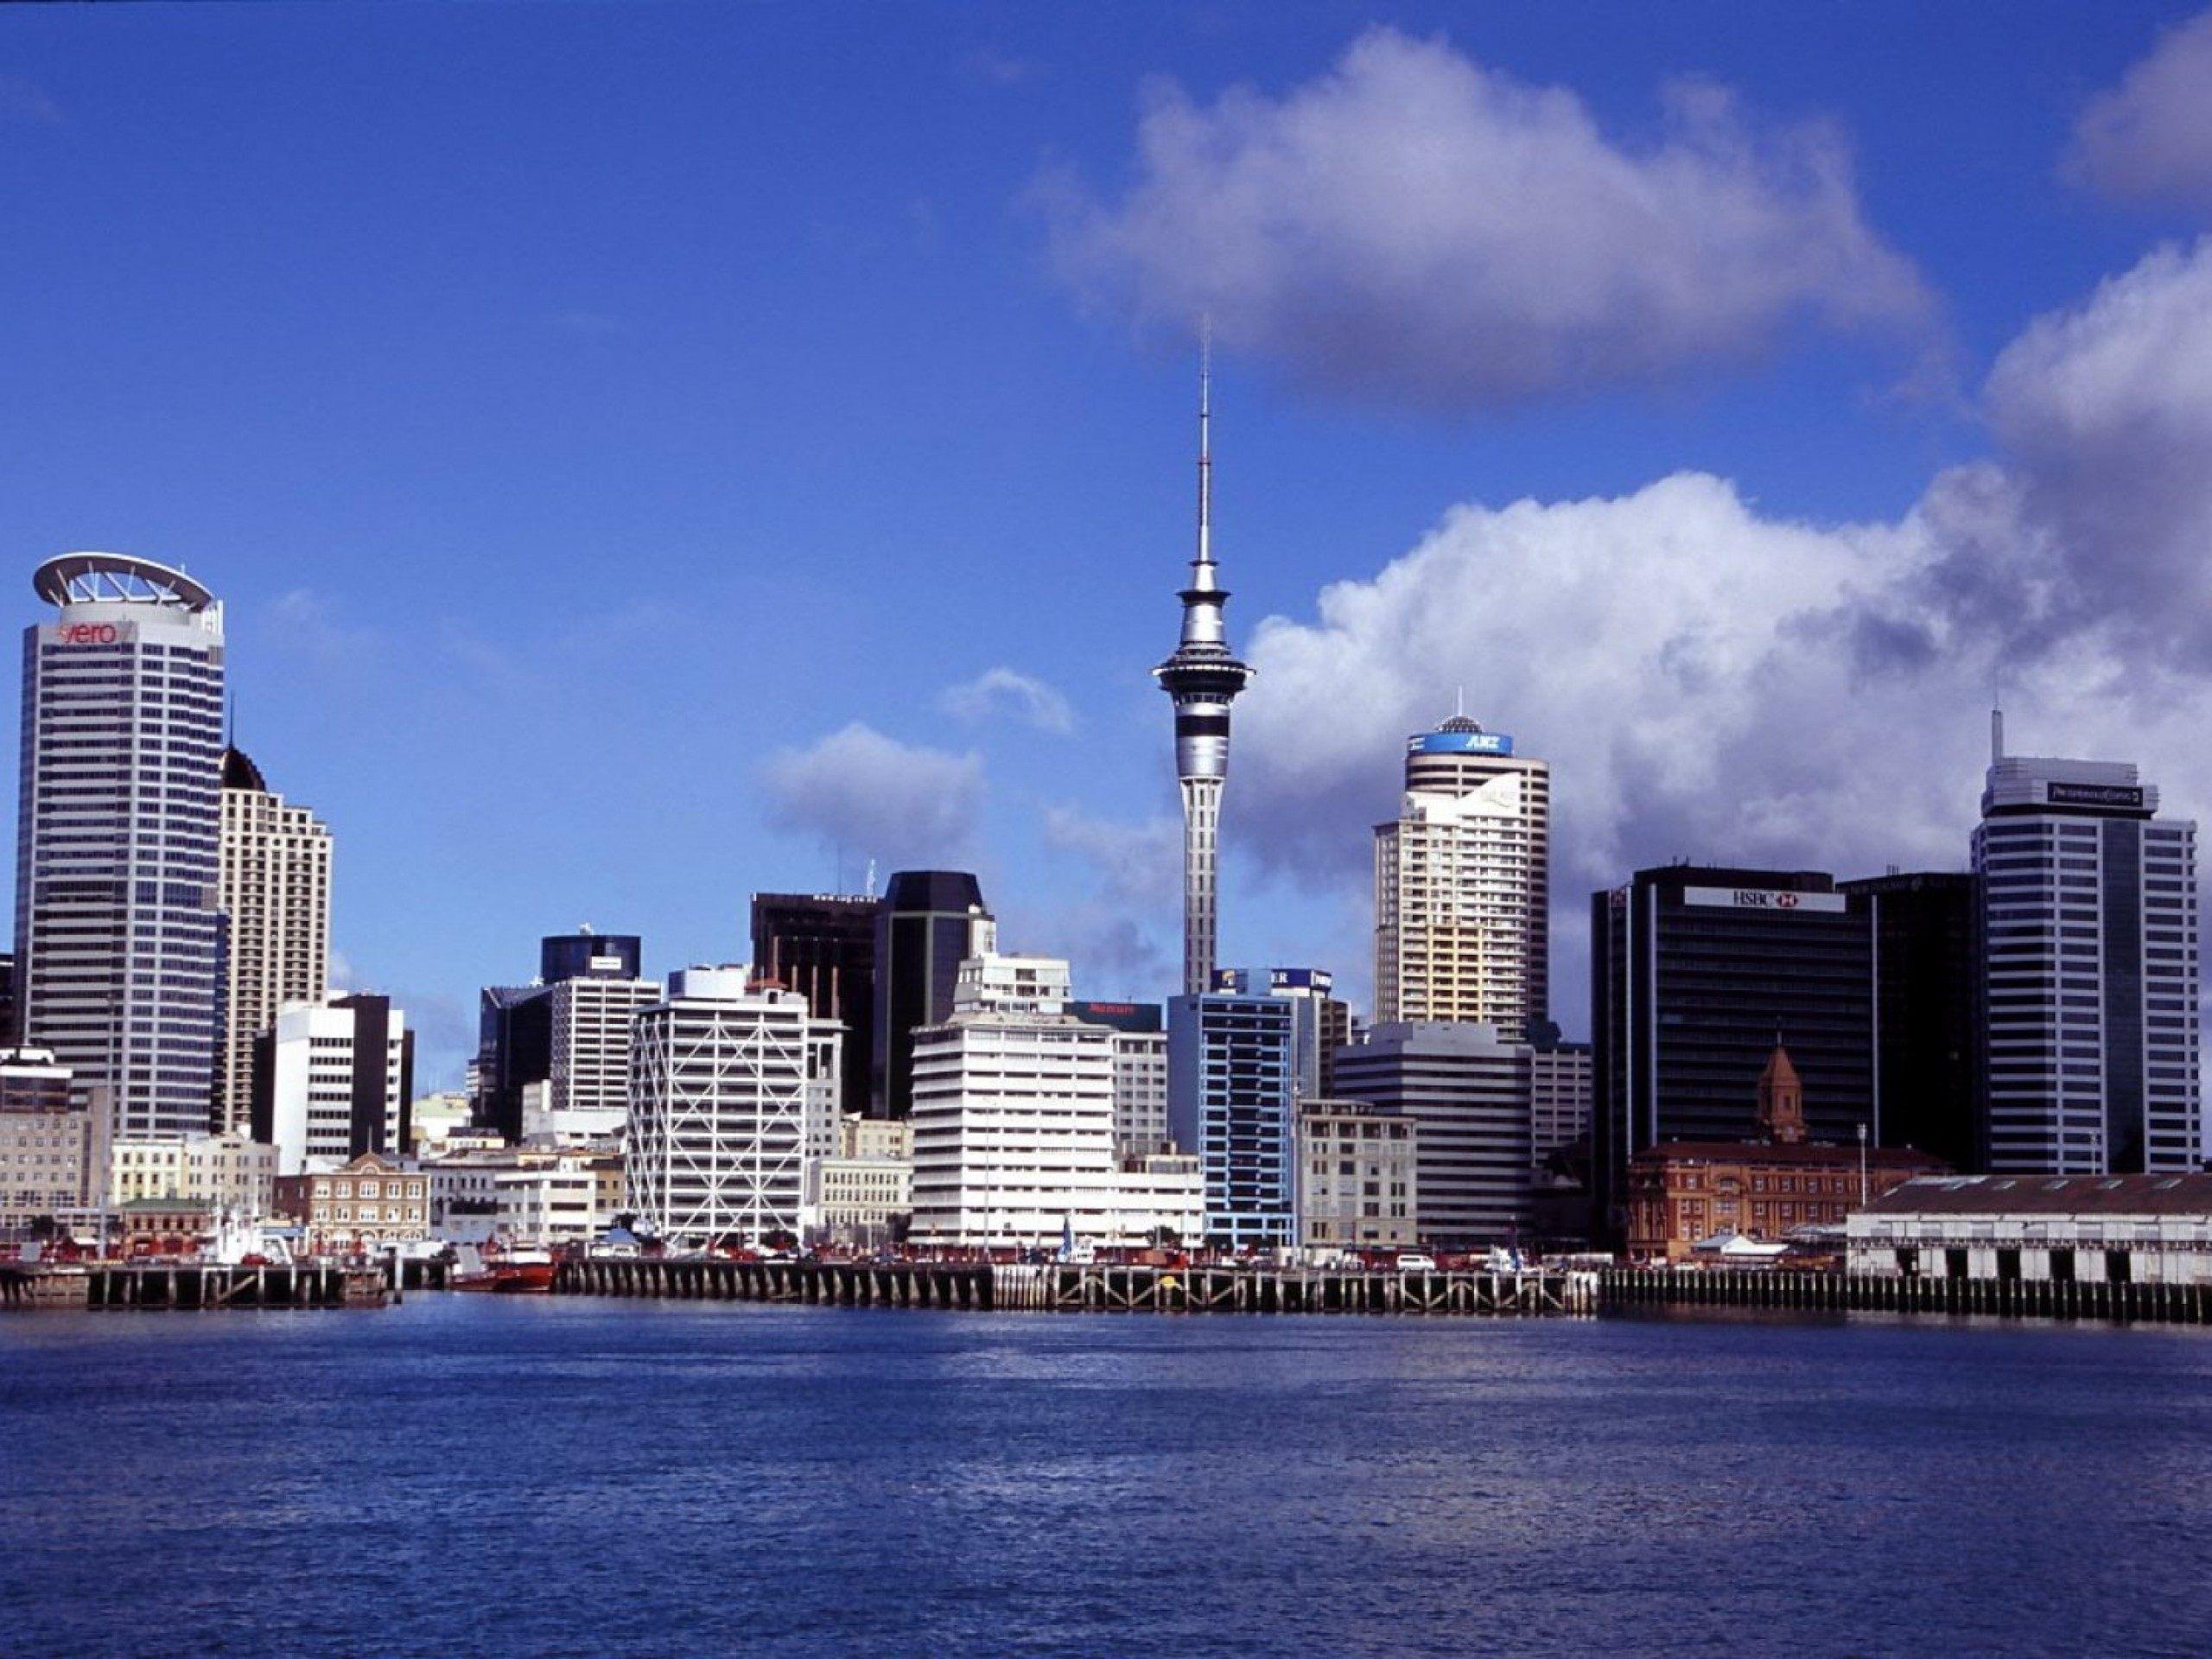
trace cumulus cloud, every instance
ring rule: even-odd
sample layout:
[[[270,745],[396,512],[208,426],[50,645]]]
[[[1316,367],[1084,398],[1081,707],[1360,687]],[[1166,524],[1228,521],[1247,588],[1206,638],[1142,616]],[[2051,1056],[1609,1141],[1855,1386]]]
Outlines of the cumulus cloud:
[[[994,666],[971,680],[948,688],[939,695],[939,707],[963,721],[978,722],[1008,715],[1041,731],[1063,735],[1073,730],[1074,715],[1069,702],[1060,692],[1041,679],[1006,666]]]
[[[1118,904],[1160,915],[1179,909],[1181,899],[1182,828],[1179,818],[1160,814],[1135,825],[1101,819],[1069,805],[1054,805],[1046,811],[1045,831],[1047,846],[1076,855],[1096,871],[1103,894]]]
[[[973,842],[984,787],[982,757],[899,742],[856,721],[804,748],[783,750],[769,759],[762,772],[768,820],[774,828],[813,833],[836,846],[881,858],[889,864],[924,864],[963,855]]]
[[[2212,207],[2212,13],[2205,13],[2166,33],[2148,56],[2132,66],[2118,85],[2089,101],[2078,119],[2063,169],[2074,181],[2120,200]]]
[[[1755,127],[1721,88],[1698,82],[1668,89],[1662,137],[1641,145],[1609,137],[1573,91],[1527,85],[1434,42],[1378,28],[1358,39],[1328,74],[1276,98],[1241,86],[1204,106],[1174,86],[1154,88],[1139,122],[1136,176],[1119,200],[1100,201],[1065,179],[1047,185],[1058,264],[1086,293],[1142,321],[1182,328],[1207,315],[1221,343],[1264,354],[1314,389],[1450,411],[1512,404],[1550,393],[1649,380],[1692,361],[1752,356],[1799,321],[1840,330],[1923,327],[1932,305],[1918,274],[1866,224],[1844,143],[1826,126]]]
[[[1986,750],[1982,713],[2001,675],[2016,750],[2139,760],[2179,813],[2212,810],[2212,782],[2201,769],[2202,733],[2212,721],[2212,612],[2200,566],[2212,537],[2212,475],[2198,464],[2212,430],[2212,245],[2156,252],[2075,308],[2039,320],[1999,359],[1984,391],[1999,451],[1986,461],[1944,472],[1896,522],[1815,525],[1764,512],[1721,478],[1681,473],[1618,498],[1455,508],[1415,547],[1369,578],[1325,588],[1310,620],[1269,619],[1249,644],[1259,675],[1243,700],[1225,823],[1247,853],[1316,889],[1355,895],[1368,876],[1371,825],[1393,810],[1403,734],[1433,724],[1464,683],[1471,711],[1554,766],[1556,1010],[1572,1028],[1582,1022],[1580,968],[1587,893],[1671,857],[1874,873],[1888,866],[1962,868]]]

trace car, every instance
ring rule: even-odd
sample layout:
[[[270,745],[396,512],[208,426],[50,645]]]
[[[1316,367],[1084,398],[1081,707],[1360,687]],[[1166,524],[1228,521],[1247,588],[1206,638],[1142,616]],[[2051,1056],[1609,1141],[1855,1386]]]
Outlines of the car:
[[[1439,1270],[1438,1263],[1433,1256],[1418,1253],[1402,1253],[1397,1257],[1396,1267],[1400,1272],[1431,1272]]]

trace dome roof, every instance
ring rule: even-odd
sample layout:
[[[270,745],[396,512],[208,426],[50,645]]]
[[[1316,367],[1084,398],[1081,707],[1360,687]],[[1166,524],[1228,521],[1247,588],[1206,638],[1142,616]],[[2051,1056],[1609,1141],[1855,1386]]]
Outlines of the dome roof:
[[[245,753],[234,747],[226,747],[221,764],[221,787],[227,790],[250,791],[264,793],[270,792],[264,778],[258,767]]]
[[[1482,734],[1484,730],[1478,721],[1463,715],[1456,715],[1441,721],[1435,729],[1440,733]]]

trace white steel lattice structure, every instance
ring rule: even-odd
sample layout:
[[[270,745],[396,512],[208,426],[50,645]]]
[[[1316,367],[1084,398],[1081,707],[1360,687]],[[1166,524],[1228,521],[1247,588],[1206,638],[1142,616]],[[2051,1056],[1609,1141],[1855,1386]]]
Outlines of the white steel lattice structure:
[[[1184,989],[1193,996],[1211,991],[1217,951],[1219,811],[1230,747],[1230,705],[1252,677],[1252,668],[1234,658],[1226,641],[1224,607],[1230,594],[1220,588],[1211,543],[1210,370],[1202,368],[1197,542],[1190,585],[1179,594],[1184,607],[1179,644],[1173,655],[1152,671],[1174,703],[1176,760],[1184,813]]]
[[[685,969],[671,976],[667,996],[636,1014],[632,1039],[630,1118],[626,1133],[630,1200],[642,1218],[669,1243],[699,1247],[732,1237],[757,1246],[773,1233],[801,1230],[807,1157],[828,1138],[822,1122],[836,1104],[841,1025],[813,1018],[803,995],[775,988],[750,989],[744,968]]]

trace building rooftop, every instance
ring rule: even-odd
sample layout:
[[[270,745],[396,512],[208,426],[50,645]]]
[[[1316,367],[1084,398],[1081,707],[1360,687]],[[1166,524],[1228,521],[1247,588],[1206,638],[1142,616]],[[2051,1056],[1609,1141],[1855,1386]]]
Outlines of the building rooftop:
[[[1662,1141],[1636,1153],[1633,1163],[1667,1161],[1709,1162],[1761,1162],[1773,1164],[1858,1164],[1861,1154],[1858,1146],[1831,1143],[1787,1143],[1748,1141],[1733,1142],[1711,1141]],[[1888,1169],[1908,1168],[1936,1173],[1943,1167],[1941,1160],[1911,1148],[1866,1147],[1865,1157],[1869,1168]]]
[[[2184,1174],[2138,1174],[2107,1176],[1990,1175],[1920,1177],[1905,1182],[1867,1207],[1871,1214],[2101,1214],[2205,1216],[2212,1213],[2212,1172]]]

